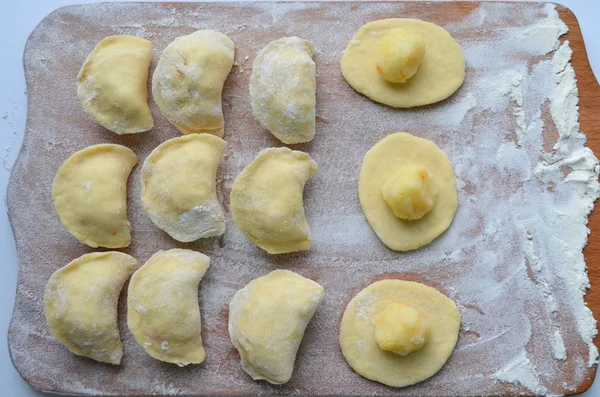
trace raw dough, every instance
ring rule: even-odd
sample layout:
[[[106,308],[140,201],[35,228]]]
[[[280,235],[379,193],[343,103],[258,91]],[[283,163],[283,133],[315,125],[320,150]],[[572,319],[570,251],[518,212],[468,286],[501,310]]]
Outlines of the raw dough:
[[[69,232],[81,242],[91,247],[123,248],[131,243],[130,225],[127,219],[127,178],[138,160],[134,152],[123,146],[112,144],[100,144],[90,146],[71,155],[58,170],[53,183],[53,198],[55,207],[62,223]]]
[[[344,78],[355,90],[373,100],[390,106],[404,108],[425,105],[441,101],[456,92],[463,82],[465,74],[465,62],[461,49],[455,40],[443,28],[431,23],[416,19],[405,19],[396,18],[373,21],[364,25],[350,41],[341,58],[341,67]],[[389,29],[400,28],[410,33],[420,36],[426,42],[426,49],[424,58],[415,75],[403,83],[392,83],[385,80],[377,71],[377,64],[380,60],[380,42]]]
[[[384,244],[392,250],[405,251],[418,248],[429,243],[440,235],[450,226],[457,208],[457,196],[455,176],[450,162],[444,152],[431,141],[405,133],[395,133],[387,136],[370,149],[365,156],[360,173],[358,187],[361,206],[370,225]],[[403,167],[425,166],[431,174],[431,179],[438,191],[433,208],[420,219],[408,220],[398,218],[384,199],[382,192],[382,186]]]
[[[190,242],[202,238],[222,235],[225,230],[225,221],[222,209],[217,199],[216,188],[216,179],[217,169],[223,157],[226,146],[226,141],[213,135],[203,134],[193,134],[168,140],[160,145],[147,157],[142,168],[142,204],[154,224],[175,239],[182,242]]]
[[[100,42],[86,59],[77,78],[77,93],[85,111],[95,122],[118,134],[130,134],[150,130],[153,126],[153,119],[147,103],[147,84],[148,74],[152,53],[152,44],[147,40],[132,36],[108,36]]]
[[[383,280],[372,284],[357,294],[349,303],[342,318],[340,329],[340,343],[343,355],[350,366],[363,377],[394,387],[403,387],[420,382],[436,374],[442,367],[450,356],[457,341],[460,327],[461,315],[453,301],[435,289],[419,283],[399,280]],[[395,303],[411,304],[421,315],[428,331],[426,341],[423,347],[404,356],[380,348],[374,337],[375,327],[374,321],[386,307]]]
[[[137,265],[137,261],[129,255],[118,252],[102,252],[86,254],[74,260],[54,273],[49,280],[45,291],[44,300],[45,315],[51,331],[57,340],[75,354],[88,357],[98,361],[119,365],[123,354],[123,350],[117,323],[117,311],[119,295],[124,283]]]
[[[266,380],[273,384],[283,384],[290,380],[293,370],[296,354],[307,326],[323,297],[323,286],[288,270],[275,270],[265,276],[255,279],[234,295],[229,306],[229,332],[231,341],[240,354],[242,367],[254,380]]]
[[[159,251],[132,275],[128,290],[127,311],[127,324],[138,344],[151,356],[159,360],[182,366],[204,362],[205,356],[201,334],[201,319],[198,301],[198,288],[201,280],[209,266],[210,259],[205,255],[188,249],[173,249],[166,251]]]
[[[233,64],[235,48],[233,43],[225,34],[212,30],[200,30],[188,35],[179,37],[169,44],[163,52],[153,76],[152,90],[154,99],[163,115],[184,134],[197,133],[209,133],[221,137],[224,133],[224,123],[221,99],[223,86]]]
[[[306,182],[317,170],[317,165],[308,154],[286,148],[268,148],[261,151],[253,162],[244,169],[233,182],[230,201],[233,220],[240,230],[256,245],[271,254],[285,253],[311,249],[311,234],[305,215],[303,203],[303,190]]]
[[[263,127],[284,143],[293,144],[311,141],[315,135],[315,111],[316,101],[315,96],[316,88],[315,65],[312,58],[315,49],[312,42],[296,37],[285,37],[270,43],[260,51],[254,61],[250,84],[251,102],[254,115]]]

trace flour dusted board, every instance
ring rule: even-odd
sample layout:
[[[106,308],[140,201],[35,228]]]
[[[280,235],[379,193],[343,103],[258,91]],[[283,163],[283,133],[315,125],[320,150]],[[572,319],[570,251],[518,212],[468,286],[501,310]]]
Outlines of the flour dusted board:
[[[578,252],[560,251],[545,229],[569,227],[580,245],[584,237],[583,219],[560,225],[564,217],[545,218],[534,211],[555,201],[567,213],[573,201],[569,187],[557,178],[544,184],[532,174],[538,160],[550,151],[564,127],[551,121],[561,109],[545,97],[555,93],[559,58],[553,53],[562,26],[552,6],[538,4],[467,3],[249,3],[101,4],[61,8],[42,21],[29,38],[25,53],[28,105],[28,116],[23,148],[12,173],[8,194],[9,213],[18,247],[19,275],[15,309],[9,332],[10,353],[17,370],[34,388],[63,394],[82,395],[142,395],[146,394],[223,395],[289,394],[324,395],[491,395],[507,393],[536,393],[569,394],[589,388],[596,366],[588,367],[589,346],[579,337],[582,303],[568,293],[569,255],[579,260]],[[203,337],[208,357],[202,365],[180,368],[153,360],[135,343],[125,324],[125,309],[121,303],[119,318],[125,353],[121,367],[109,366],[74,356],[52,338],[43,315],[43,289],[52,272],[88,250],[61,227],[51,201],[52,178],[63,160],[71,153],[89,145],[106,142],[122,144],[134,150],[142,162],[156,145],[179,134],[150,102],[156,125],[152,131],[131,136],[116,136],[91,122],[76,99],[74,80],[83,61],[99,40],[111,34],[132,34],[152,40],[154,50],[151,73],[161,52],[172,39],[200,28],[215,28],[227,34],[236,43],[236,62],[224,88],[225,139],[231,147],[219,172],[219,193],[227,213],[227,230],[223,238],[180,245],[152,225],[140,205],[140,166],[136,167],[130,179],[129,217],[133,228],[133,243],[125,251],[144,263],[156,250],[177,247],[196,249],[210,256],[212,261],[201,287]],[[315,43],[317,71],[317,136],[313,142],[292,147],[309,152],[319,165],[319,171],[307,184],[305,195],[306,211],[313,234],[312,251],[271,257],[249,243],[232,223],[227,202],[232,180],[264,147],[280,146],[252,117],[247,85],[254,56],[267,42],[286,35],[298,35]],[[345,363],[337,342],[340,318],[347,302],[362,288],[383,277],[416,280],[435,287],[456,301],[463,316],[463,329],[455,352],[439,375],[413,387],[395,390],[360,378]],[[455,168],[459,184],[459,208],[452,227],[433,244],[407,254],[386,250],[366,224],[358,202],[356,186],[362,155],[388,132],[408,131],[436,142],[448,155]],[[354,92],[342,79],[338,64],[341,53],[351,36],[367,21],[391,17],[417,17],[446,27],[466,51],[467,71],[465,85],[446,102],[418,109],[396,110],[374,103]],[[278,387],[251,380],[241,369],[238,356],[227,338],[227,304],[238,288],[276,268],[290,269],[321,283],[325,289],[324,301],[308,328],[298,354],[294,376],[288,384]],[[558,8],[568,25],[574,66],[579,81],[581,122],[592,148],[600,151],[598,104],[600,92],[588,65],[578,25],[569,10]],[[600,219],[597,214],[591,218],[592,239],[586,251],[591,277],[598,276]],[[587,298],[592,310],[600,309],[599,294],[592,290]],[[554,300],[557,311],[548,310],[548,296]],[[561,360],[560,342],[564,343],[566,358]],[[533,47],[522,44],[520,38],[527,36]],[[581,150],[582,141],[572,145]]]

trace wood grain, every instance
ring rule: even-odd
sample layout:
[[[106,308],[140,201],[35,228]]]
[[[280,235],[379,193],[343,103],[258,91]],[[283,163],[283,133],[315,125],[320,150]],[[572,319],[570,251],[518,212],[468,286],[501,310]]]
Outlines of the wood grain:
[[[146,356],[133,341],[126,327],[124,304],[121,298],[119,324],[126,354],[121,368],[101,365],[70,354],[52,339],[44,320],[41,299],[45,283],[52,272],[79,255],[92,251],[77,243],[61,226],[56,217],[50,195],[52,176],[67,155],[88,145],[106,142],[123,144],[135,150],[141,160],[162,141],[180,135],[150,103],[157,127],[151,133],[119,137],[94,124],[82,111],[74,93],[74,80],[82,61],[99,39],[111,34],[133,34],[145,36],[155,44],[152,69],[166,43],[197,28],[212,27],[217,19],[237,46],[236,60],[243,66],[233,70],[225,86],[224,103],[226,139],[234,152],[244,153],[244,161],[231,157],[221,166],[219,192],[228,211],[228,175],[236,175],[249,157],[266,146],[278,146],[278,142],[263,132],[252,117],[247,96],[248,79],[254,54],[268,41],[289,34],[290,27],[274,20],[271,29],[247,29],[243,23],[259,14],[270,20],[269,12],[254,6],[182,3],[129,5],[110,3],[99,7],[97,13],[89,15],[81,11],[95,6],[72,6],[57,11],[41,22],[28,41],[24,58],[28,97],[27,123],[23,147],[12,173],[8,193],[9,215],[17,243],[19,263],[17,296],[9,333],[10,353],[16,368],[28,383],[37,389],[68,395],[97,395],[106,393],[133,396],[150,394],[251,395],[261,394],[348,395],[504,395],[528,393],[525,389],[487,379],[470,384],[443,383],[456,368],[447,366],[433,379],[410,388],[395,390],[365,380],[352,373],[343,360],[336,342],[337,326],[328,325],[328,321],[339,319],[346,304],[359,289],[380,278],[399,278],[423,282],[450,294],[442,269],[428,274],[386,268],[364,271],[364,281],[347,288],[337,282],[345,276],[343,266],[332,270],[330,263],[339,255],[346,261],[363,261],[360,250],[344,250],[339,246],[327,247],[336,254],[332,255],[315,245],[310,255],[297,254],[269,257],[249,245],[239,246],[234,226],[229,218],[225,237],[191,244],[176,244],[153,226],[141,210],[137,193],[140,166],[132,173],[130,192],[130,219],[134,229],[134,244],[126,250],[142,263],[157,250],[178,247],[197,249],[211,256],[211,269],[203,282],[201,300],[207,360],[202,366],[181,369],[164,365]],[[284,266],[322,283],[326,288],[325,309],[309,325],[292,381],[281,388],[251,381],[241,370],[237,353],[231,348],[227,333],[227,302],[235,290],[265,271]],[[354,107],[377,107],[348,88],[340,75],[336,55],[330,56],[336,62],[327,62],[329,54],[318,54],[317,137],[313,143],[294,146],[319,159],[320,171],[314,183],[307,186],[308,204],[314,219],[321,213],[313,197],[326,191],[320,176],[328,168],[326,146],[334,147],[345,125],[338,119]],[[362,21],[355,16],[366,6],[364,2],[314,3],[316,8],[289,10],[304,31],[295,33],[319,43],[317,28],[337,21],[327,18],[324,10],[338,8],[349,17],[338,27],[349,36],[366,21],[393,16],[417,17],[443,26],[460,22],[481,4],[477,2],[440,3],[407,2],[394,15],[395,2],[374,4]],[[570,41],[573,52],[572,64],[578,79],[581,130],[588,135],[588,146],[600,154],[600,89],[588,62],[579,24],[571,11],[558,5],[559,14],[571,31],[563,38]],[[600,217],[596,210],[588,221],[591,233],[585,253],[592,287],[585,299],[595,314],[600,311]],[[596,367],[589,368],[582,383],[573,377],[571,361],[588,353],[580,345],[570,352],[564,371],[564,379],[556,378],[552,391],[574,395],[588,389],[595,378]],[[172,25],[165,16],[167,8],[186,22]],[[359,158],[375,138],[355,141],[360,148]],[[328,43],[330,52],[341,52],[346,43]],[[540,9],[539,3],[520,3],[523,10]],[[335,187],[355,194],[355,184]],[[472,39],[476,34],[465,30],[458,39]],[[243,257],[243,264],[232,273],[225,269],[236,265]],[[377,253],[388,260],[392,254],[383,249]],[[336,366],[330,373],[316,364]],[[342,374],[321,380],[322,373]],[[551,120],[547,114],[543,121],[552,130]],[[390,117],[389,109],[381,107],[382,115]],[[479,315],[484,315],[479,307],[469,307]],[[357,201],[348,207],[359,212]],[[223,295],[213,296],[206,291],[217,291]],[[355,164],[347,170],[357,173]],[[449,366],[459,364],[451,359]],[[57,32],[65,36],[50,36]]]

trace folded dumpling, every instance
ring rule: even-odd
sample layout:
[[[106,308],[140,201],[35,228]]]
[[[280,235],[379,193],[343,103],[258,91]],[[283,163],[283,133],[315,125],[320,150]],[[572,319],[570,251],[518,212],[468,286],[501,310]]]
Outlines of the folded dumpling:
[[[282,384],[288,382],[292,375],[297,352],[306,328],[322,299],[324,290],[318,283],[287,270],[275,270],[265,276],[255,279],[235,294],[229,305],[229,332],[232,343],[239,352],[243,369],[255,380],[265,380],[274,384]]]
[[[223,157],[226,146],[225,140],[209,134],[192,134],[165,141],[152,151],[145,161],[142,170],[142,204],[154,224],[175,239],[182,242],[190,242],[202,238],[222,235],[225,230],[225,221],[223,212],[216,193],[216,181],[217,169]]]
[[[75,354],[88,357],[98,361],[119,365],[123,354],[123,349],[117,323],[117,311],[119,295],[124,284],[137,265],[137,261],[129,255],[119,252],[102,252],[86,254],[74,260],[54,273],[49,280],[44,294],[44,305],[47,322],[55,338]]]
[[[315,64],[312,58],[314,51],[314,45],[309,41],[296,37],[284,37],[270,43],[260,51],[254,61],[250,83],[251,103],[254,115],[261,125],[281,141],[287,144],[293,144],[311,141],[315,135],[316,78]]]
[[[240,173],[233,182],[230,201],[233,220],[237,226],[254,244],[271,254],[285,253],[311,249],[311,234],[305,215],[303,200],[303,192],[306,181],[317,171],[317,163],[306,153],[285,148],[268,148],[261,151],[253,162]]]
[[[210,259],[205,255],[195,251],[184,249],[173,249],[166,251],[159,251],[134,273],[128,288],[128,305],[127,320],[128,326],[138,344],[151,356],[159,360],[183,366],[190,364],[197,364],[204,361],[205,355],[201,334],[201,319],[198,298],[199,284],[209,266]]]
[[[124,146],[112,144],[100,144],[87,147],[73,154],[65,160],[57,172],[54,179],[52,192],[55,208],[64,227],[79,241],[91,247],[121,248],[129,245],[131,241],[130,226],[127,217],[127,182],[130,172],[137,162],[137,157],[133,151]]]
[[[150,41],[133,36],[124,35],[108,36],[100,42],[86,59],[77,78],[77,90],[78,96],[86,113],[97,123],[118,134],[128,134],[141,132],[149,130],[153,127],[153,119],[147,101],[147,87],[148,71],[152,55],[152,45]]]
[[[210,133],[222,138],[224,131],[224,123],[221,97],[224,83],[232,67],[235,49],[234,44],[227,36],[214,30],[199,30],[189,35],[178,37],[165,48],[154,73],[152,89],[154,98],[162,114],[184,134],[197,133]]]

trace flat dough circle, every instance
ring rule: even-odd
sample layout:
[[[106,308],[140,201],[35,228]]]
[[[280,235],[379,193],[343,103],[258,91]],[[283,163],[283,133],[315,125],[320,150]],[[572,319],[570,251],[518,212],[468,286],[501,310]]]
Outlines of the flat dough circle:
[[[374,21],[366,24],[360,29],[347,46],[341,59],[341,67],[344,78],[355,90],[377,102],[394,107],[403,108],[426,105],[441,101],[452,95],[463,84],[465,73],[465,63],[461,48],[448,32],[435,24],[416,19],[405,19],[395,18]],[[386,81],[376,72],[376,63],[379,56],[379,42],[382,35],[391,28],[401,28],[421,36],[426,44],[426,51],[425,56],[416,74],[404,83],[395,84]]]
[[[360,173],[358,185],[360,203],[368,222],[382,242],[390,249],[400,251],[406,251],[418,248],[429,243],[440,235],[450,226],[457,208],[457,196],[455,175],[448,157],[435,143],[426,139],[416,137],[407,133],[395,133],[387,136],[370,149],[365,156]],[[432,178],[438,190],[437,198],[434,206],[431,211],[418,220],[409,221],[397,218],[382,197],[381,188],[388,178],[396,172],[398,168],[407,165],[422,165],[428,168],[432,174]]]
[[[419,283],[399,280],[382,280],[372,284],[357,294],[349,303],[342,318],[340,330],[340,343],[343,355],[350,366],[361,376],[393,387],[404,387],[420,382],[436,374],[449,358],[457,341],[460,327],[461,315],[453,301],[435,289]],[[423,315],[425,323],[429,329],[428,339],[422,348],[405,356],[382,350],[375,340],[373,317],[383,311],[387,305],[400,302],[411,305]]]

